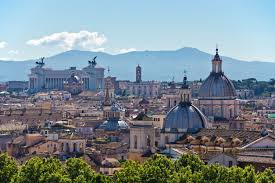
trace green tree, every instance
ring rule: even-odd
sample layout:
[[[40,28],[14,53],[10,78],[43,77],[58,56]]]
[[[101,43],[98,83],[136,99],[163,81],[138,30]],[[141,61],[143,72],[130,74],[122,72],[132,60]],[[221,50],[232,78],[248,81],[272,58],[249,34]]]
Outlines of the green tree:
[[[17,166],[15,161],[10,157],[6,154],[1,154],[0,157],[0,182],[3,183],[9,183],[12,179],[15,174],[16,176],[17,170]]]
[[[197,155],[189,154],[183,154],[177,161],[176,159],[175,166],[176,170],[180,170],[182,167],[186,167],[188,166],[190,167],[192,172],[199,171],[205,166],[203,162],[201,160]]]
[[[44,172],[42,171],[43,165],[43,161],[41,158],[35,157],[26,162],[19,170],[19,172],[15,178],[13,182],[20,183],[34,183],[34,182],[38,183],[41,175]]]
[[[56,172],[58,173],[53,173],[43,176],[42,180],[41,181],[41,182],[48,183],[72,183],[71,179],[66,175],[61,175],[63,174]]]
[[[199,180],[202,179],[198,177],[197,173],[192,173],[191,168],[190,170],[190,166],[186,166],[188,167],[184,167],[179,170],[180,171],[175,171],[171,177],[172,178],[168,180],[168,183],[192,183],[197,181],[195,180]]]
[[[95,174],[95,173],[85,161],[79,158],[71,158],[66,161],[65,169],[69,177],[72,181],[73,182],[80,182],[78,181],[87,182],[94,182]]]
[[[173,161],[165,156],[161,155],[155,154],[146,161],[143,166],[142,177],[142,182],[153,183],[163,183],[170,179],[173,174],[174,170],[174,165]]]
[[[142,182],[141,178],[141,174],[143,170],[142,165],[134,161],[130,161],[132,160],[124,162],[122,166],[124,168],[121,170],[116,172],[114,176],[114,182],[121,183],[140,183]]]
[[[257,178],[257,183],[274,183],[275,181],[275,176],[271,169],[267,169],[263,172],[258,173]]]
[[[248,166],[244,168],[243,171],[242,177],[243,182],[248,183],[255,183],[256,181],[256,175],[255,170],[252,166]]]
[[[63,170],[61,162],[57,159],[51,158],[44,158],[34,157],[26,162],[19,170],[19,171],[13,182],[20,183],[35,183],[33,182],[40,183],[46,183],[50,181],[48,180],[56,180],[52,182],[55,182],[65,182],[69,182],[69,179],[65,177],[62,177],[63,173]]]

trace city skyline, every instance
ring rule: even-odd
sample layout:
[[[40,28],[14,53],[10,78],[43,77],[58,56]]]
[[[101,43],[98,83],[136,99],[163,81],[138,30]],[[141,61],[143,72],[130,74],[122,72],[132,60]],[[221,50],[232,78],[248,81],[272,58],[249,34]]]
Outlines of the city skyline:
[[[240,1],[222,2],[214,0],[193,2],[187,1],[162,2],[156,1],[136,2],[122,1],[118,2],[98,1],[82,1],[68,3],[64,1],[28,1],[17,1],[16,6],[11,2],[1,2],[0,13],[1,20],[0,47],[0,60],[21,60],[32,59],[44,56],[48,57],[69,50],[76,50],[101,51],[113,54],[125,53],[130,51],[157,50],[175,50],[184,47],[193,47],[211,54],[216,42],[225,56],[251,61],[255,60],[275,62],[275,54],[272,49],[275,45],[274,36],[275,26],[272,19],[274,1],[259,2],[255,1]]]

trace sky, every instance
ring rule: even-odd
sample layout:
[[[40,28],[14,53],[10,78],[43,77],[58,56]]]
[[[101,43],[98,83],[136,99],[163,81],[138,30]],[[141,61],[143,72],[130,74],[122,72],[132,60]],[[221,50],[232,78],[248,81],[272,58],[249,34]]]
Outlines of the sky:
[[[39,58],[43,56],[48,57],[64,51],[75,49],[80,50],[101,51],[113,54],[125,53],[130,51],[155,50],[175,50],[184,47],[193,47],[209,53],[213,53],[217,43],[222,55],[249,61],[259,60],[275,62],[275,0],[232,0],[228,1],[222,0],[134,0],[62,0],[0,0],[0,60],[22,60]]]

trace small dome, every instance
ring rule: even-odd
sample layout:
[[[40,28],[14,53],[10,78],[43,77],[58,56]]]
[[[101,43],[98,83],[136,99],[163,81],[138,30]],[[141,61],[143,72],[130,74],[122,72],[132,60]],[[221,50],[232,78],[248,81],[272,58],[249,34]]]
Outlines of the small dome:
[[[124,121],[122,121],[118,120],[120,121],[113,119],[109,119],[111,120],[104,121],[98,128],[98,129],[102,129],[106,131],[114,131],[125,130],[129,128],[129,125]]]
[[[197,132],[199,129],[208,127],[208,123],[206,118],[201,111],[190,103],[184,103],[182,102],[176,106],[171,109],[168,113],[164,123],[163,128],[164,132],[191,132],[189,133]]]
[[[223,98],[236,98],[237,94],[236,93],[235,88],[232,82],[225,76],[223,72],[218,73],[212,72],[211,73],[206,80],[205,80],[200,88],[199,92],[198,94],[199,98]]]

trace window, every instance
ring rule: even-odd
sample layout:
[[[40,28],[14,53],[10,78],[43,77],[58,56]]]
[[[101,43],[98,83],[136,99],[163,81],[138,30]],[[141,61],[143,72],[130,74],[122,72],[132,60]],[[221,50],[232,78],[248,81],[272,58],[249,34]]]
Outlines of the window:
[[[75,142],[73,145],[73,152],[76,152],[77,150],[77,144]]]
[[[65,151],[70,152],[70,150],[69,143],[66,143],[66,146]]]
[[[166,144],[169,143],[169,137],[167,136],[165,136],[165,142]]]
[[[231,108],[229,111],[229,117],[232,118],[233,116],[232,115],[233,113]]]
[[[151,145],[150,135],[149,134],[146,138],[146,142],[148,147],[152,146]]]
[[[155,146],[158,147],[158,141],[155,141]]]
[[[137,149],[137,136],[135,134],[134,139],[134,149]]]
[[[233,166],[233,162],[231,161],[229,161],[228,164],[229,167],[232,167]]]

